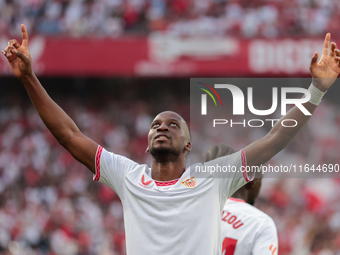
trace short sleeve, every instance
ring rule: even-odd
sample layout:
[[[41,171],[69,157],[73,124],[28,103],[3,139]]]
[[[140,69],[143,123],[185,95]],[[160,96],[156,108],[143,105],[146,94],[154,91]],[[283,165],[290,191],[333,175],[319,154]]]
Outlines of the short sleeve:
[[[126,174],[139,164],[123,156],[118,155],[107,151],[102,146],[98,146],[95,159],[95,168],[96,172],[93,178],[94,181],[98,181],[103,183],[107,185],[113,189],[117,194],[120,198],[122,196],[124,181]]]
[[[265,227],[263,229],[259,234],[255,241],[252,253],[254,255],[277,255],[278,253],[278,239],[277,230],[275,224],[272,219],[271,219],[266,222],[266,223]]]
[[[220,184],[221,192],[224,196],[225,199],[230,197],[233,193],[244,185],[248,182],[253,180],[255,175],[254,173],[250,173],[247,169],[246,153],[244,149],[230,155],[218,158],[214,160],[205,163],[205,165],[215,166],[216,169],[215,178],[217,178]],[[220,166],[219,170],[217,166]]]

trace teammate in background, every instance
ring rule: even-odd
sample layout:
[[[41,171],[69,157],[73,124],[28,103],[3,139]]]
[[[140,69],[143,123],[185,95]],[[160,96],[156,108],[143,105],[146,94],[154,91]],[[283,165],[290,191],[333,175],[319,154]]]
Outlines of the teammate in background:
[[[14,74],[22,81],[37,111],[44,123],[61,145],[65,147],[75,159],[87,166],[95,176],[95,180],[103,182],[112,188],[120,198],[123,204],[127,251],[128,255],[150,254],[174,255],[183,254],[206,255],[217,255],[221,254],[220,218],[227,198],[252,178],[244,171],[239,171],[226,173],[224,178],[205,178],[197,179],[190,175],[190,168],[186,169],[186,155],[191,150],[190,134],[188,126],[182,117],[176,113],[167,111],[156,116],[151,125],[148,137],[148,146],[147,150],[152,156],[151,169],[146,165],[141,165],[129,159],[107,151],[89,138],[82,134],[74,122],[49,96],[42,86],[32,70],[31,58],[28,47],[28,36],[25,26],[21,24],[22,38],[21,46],[16,40],[10,40],[7,47],[2,52],[7,58]],[[238,169],[260,165],[266,162],[289,144],[311,117],[303,114],[298,107],[293,107],[286,115],[281,118],[266,136],[256,141],[234,154],[209,161],[206,165],[234,166]],[[340,71],[340,53],[335,43],[331,43],[331,50],[329,54],[330,34],[326,34],[323,54],[319,62],[317,52],[313,56],[310,68],[313,78],[313,83],[310,87],[312,97],[303,104],[310,113],[314,112],[323,95],[334,82]],[[282,126],[281,122],[288,119],[294,119],[299,123],[294,127],[286,128]],[[105,49],[102,49],[99,54],[105,54]]]
[[[278,255],[278,238],[275,224],[271,217],[253,206],[258,195],[261,187],[262,178],[261,173],[257,173],[254,180],[248,183],[234,193],[226,202],[222,215],[222,255]],[[204,162],[207,162],[217,158],[229,155],[235,153],[234,149],[225,145],[214,145],[204,155]]]

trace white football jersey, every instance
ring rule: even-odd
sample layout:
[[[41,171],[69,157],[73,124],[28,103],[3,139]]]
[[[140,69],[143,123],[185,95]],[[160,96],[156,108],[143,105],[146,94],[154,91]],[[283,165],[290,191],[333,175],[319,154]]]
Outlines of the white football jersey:
[[[222,215],[222,255],[278,255],[278,238],[275,224],[271,217],[253,206],[240,199],[229,198],[226,203]]]
[[[178,180],[163,182],[156,181],[151,178],[151,169],[146,165],[141,165],[125,157],[107,151],[99,145],[96,155],[96,174],[93,179],[104,183],[112,188],[120,198],[123,206],[127,251],[127,255],[151,255],[156,254],[169,255],[188,254],[197,255],[221,255],[221,215],[226,199],[242,186],[251,178],[244,172],[227,173],[225,178],[196,178],[190,175],[190,168],[186,169]],[[246,166],[245,149],[234,154],[216,159],[205,164],[233,165],[239,168]]]

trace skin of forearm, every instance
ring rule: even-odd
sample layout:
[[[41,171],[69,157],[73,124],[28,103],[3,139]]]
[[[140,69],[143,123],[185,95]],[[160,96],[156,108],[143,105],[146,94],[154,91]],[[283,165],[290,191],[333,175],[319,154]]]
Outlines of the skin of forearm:
[[[54,102],[43,87],[33,72],[31,75],[27,75],[20,78],[21,81],[24,85],[30,98],[38,113],[40,117],[46,126],[57,140],[62,145],[69,140],[72,135],[80,131],[72,119]]]
[[[273,144],[276,146],[278,151],[279,151],[286,147],[294,138],[301,130],[307,123],[311,116],[312,115],[304,115],[298,107],[294,106],[293,108],[289,110],[285,116],[284,116],[278,121],[267,135],[269,138],[274,140]],[[285,127],[281,125],[281,122],[289,119],[293,119],[297,121],[297,125],[294,127]],[[308,102],[303,104],[304,107],[312,114],[313,114],[317,106]]]

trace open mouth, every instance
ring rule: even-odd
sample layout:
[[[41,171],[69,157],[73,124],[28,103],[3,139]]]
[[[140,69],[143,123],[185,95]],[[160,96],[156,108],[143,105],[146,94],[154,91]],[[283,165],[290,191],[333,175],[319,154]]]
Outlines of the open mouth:
[[[170,139],[171,138],[167,135],[162,134],[158,135],[155,137],[156,142],[157,141],[165,141]]]

